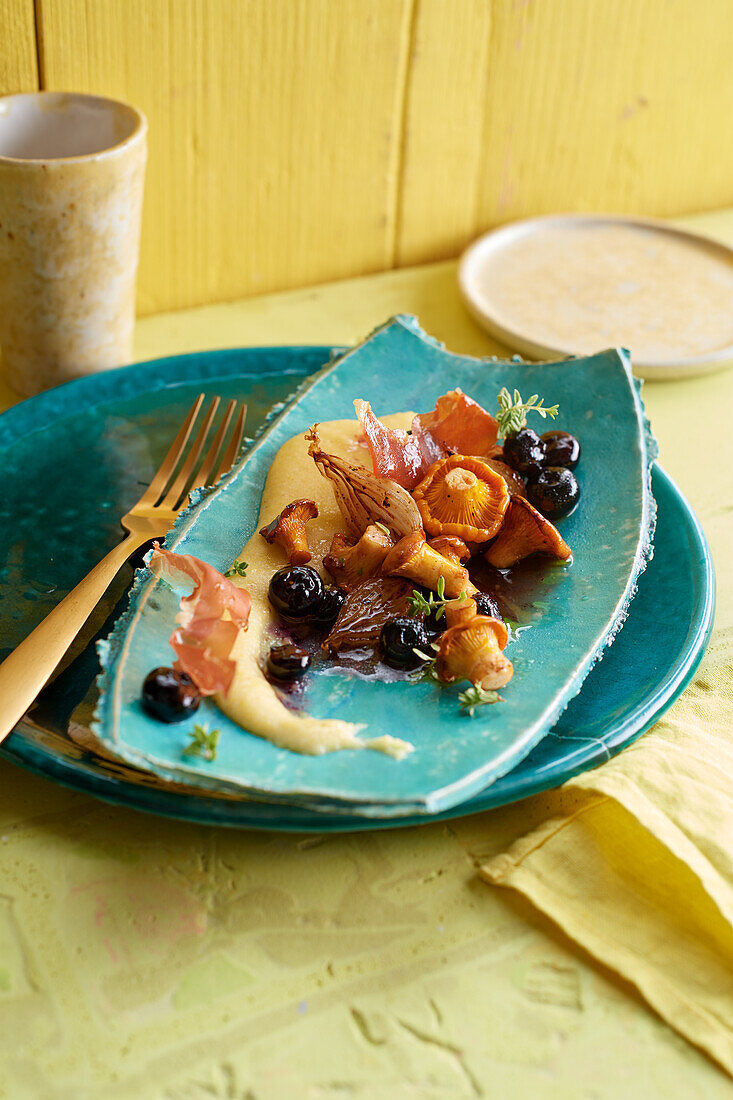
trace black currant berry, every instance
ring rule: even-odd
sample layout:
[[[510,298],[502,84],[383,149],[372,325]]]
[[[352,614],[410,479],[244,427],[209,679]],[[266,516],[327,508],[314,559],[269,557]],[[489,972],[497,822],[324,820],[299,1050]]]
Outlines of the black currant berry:
[[[563,467],[547,467],[528,485],[527,498],[532,505],[550,520],[560,519],[570,514],[576,506],[580,497],[580,488],[574,473]]]
[[[574,436],[567,432],[559,430],[551,430],[540,436],[546,447],[545,463],[546,467],[563,467],[573,470],[578,464],[581,452],[580,444]]]
[[[270,603],[282,619],[291,622],[303,622],[315,614],[324,594],[323,582],[316,570],[307,566],[293,566],[279,569],[271,579],[268,592]]]
[[[430,638],[424,624],[417,619],[398,617],[389,621],[382,627],[379,643],[379,655],[382,661],[393,668],[407,670],[417,668],[424,660],[414,652],[416,648],[424,653],[429,653]]]
[[[473,597],[477,606],[477,614],[494,618],[500,619],[502,618],[497,605],[493,597],[486,593],[482,592],[477,592]]]
[[[201,700],[200,694],[192,679],[184,672],[168,667],[158,667],[149,673],[145,679],[142,689],[142,702],[145,710],[159,720],[169,723],[180,721],[197,710]]]
[[[533,475],[543,464],[545,460],[545,443],[533,429],[525,428],[517,432],[507,436],[504,441],[503,448],[504,461],[511,467],[526,476]]]
[[[343,589],[336,587],[324,588],[322,597],[315,610],[309,618],[313,626],[323,629],[330,629],[334,624],[346,599],[346,594]]]
[[[293,682],[303,677],[308,670],[311,662],[311,657],[306,651],[292,644],[286,644],[272,647],[268,656],[267,665],[267,670],[270,677],[280,682]]]

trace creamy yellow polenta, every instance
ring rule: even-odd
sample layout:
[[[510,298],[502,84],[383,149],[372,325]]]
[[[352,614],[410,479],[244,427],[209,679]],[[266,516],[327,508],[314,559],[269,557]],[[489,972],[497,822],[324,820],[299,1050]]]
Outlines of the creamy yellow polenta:
[[[272,573],[287,563],[282,548],[268,544],[259,534],[259,529],[271,520],[292,500],[302,498],[314,499],[319,509],[319,516],[307,524],[308,539],[313,558],[310,564],[321,572],[325,581],[330,580],[319,564],[330,547],[333,535],[345,529],[329,483],[320,473],[308,453],[308,446],[302,434],[283,444],[272,464],[265,484],[257,527],[239,557],[249,564],[245,578],[233,581],[249,590],[252,602],[248,630],[240,634],[232,655],[236,663],[234,680],[228,694],[216,696],[216,702],[223,712],[247,730],[284,748],[306,754],[320,754],[342,749],[370,748],[400,759],[413,748],[409,743],[390,736],[364,740],[356,736],[361,726],[335,719],[321,719],[287,708],[262,671],[271,640],[271,628],[277,621],[266,596]],[[368,450],[357,442],[361,429],[357,420],[344,420],[319,424],[322,450],[371,467]],[[413,413],[383,417],[387,426],[410,428]]]

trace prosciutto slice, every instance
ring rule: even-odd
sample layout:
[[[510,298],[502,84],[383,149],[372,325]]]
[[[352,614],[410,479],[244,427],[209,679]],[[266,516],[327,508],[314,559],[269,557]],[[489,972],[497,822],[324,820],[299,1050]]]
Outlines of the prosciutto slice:
[[[387,428],[374,414],[368,402],[358,399],[354,403],[357,414],[365,433],[372,461],[374,473],[378,476],[391,479],[404,488],[411,489],[422,477],[429,466],[444,454],[442,448],[433,444],[432,437],[411,434],[404,430]]]
[[[458,388],[438,398],[434,411],[414,417],[411,433],[404,430],[387,428],[374,414],[368,402],[358,399],[353,403],[365,433],[375,475],[391,479],[404,488],[412,489],[424,476],[430,466],[446,454],[455,453],[477,456],[486,455],[493,450],[497,436],[497,423],[493,416]]]
[[[431,436],[435,443],[446,448],[449,452],[480,457],[489,454],[496,443],[498,426],[494,417],[475,401],[457,388],[438,398],[434,411],[416,417],[413,423],[413,433],[415,429],[415,421],[420,432]]]
[[[147,565],[153,573],[182,596],[176,621],[178,625],[169,638],[169,643],[176,654],[178,667],[189,675],[203,696],[229,692],[235,671],[235,664],[230,655],[239,631],[247,628],[251,605],[250,596],[246,590],[235,585],[209,564],[192,556],[176,554],[161,547],[156,542]]]

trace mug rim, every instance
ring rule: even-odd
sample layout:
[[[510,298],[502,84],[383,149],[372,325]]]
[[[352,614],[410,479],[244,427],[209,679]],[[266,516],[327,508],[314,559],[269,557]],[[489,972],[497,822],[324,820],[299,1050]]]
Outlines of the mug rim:
[[[147,118],[140,109],[127,102],[110,97],[91,93],[44,90],[15,93],[0,96],[0,114],[4,103],[16,100],[51,99],[92,102],[122,108],[134,117],[134,126],[130,134],[119,142],[96,151],[59,157],[16,157],[0,152],[0,164],[31,168],[42,165],[48,167],[78,163],[90,162],[118,154],[128,147],[145,138],[148,128]]]

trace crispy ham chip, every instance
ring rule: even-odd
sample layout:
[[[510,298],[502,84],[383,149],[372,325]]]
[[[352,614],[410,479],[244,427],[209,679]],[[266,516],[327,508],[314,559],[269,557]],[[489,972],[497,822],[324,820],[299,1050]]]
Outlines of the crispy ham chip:
[[[412,489],[425,475],[431,465],[448,454],[455,453],[474,456],[488,455],[495,446],[497,435],[497,423],[493,416],[460,390],[456,389],[441,396],[432,412],[416,416],[413,420],[411,433],[404,430],[387,428],[375,415],[368,402],[358,399],[353,403],[366,436],[374,471],[377,476],[389,478],[405,488]]]
[[[230,655],[239,631],[247,628],[251,605],[248,592],[232,583],[212,566],[192,556],[175,554],[155,544],[148,563],[151,572],[164,581],[177,593],[181,593],[180,608],[176,619],[177,625],[168,642],[176,653],[177,665],[191,677],[202,695],[228,692],[234,676],[235,664]]]
[[[373,470],[377,476],[391,479],[404,488],[410,489],[420,481],[431,464],[443,455],[443,449],[433,441],[431,436],[423,433],[411,434],[404,430],[387,428],[375,415],[368,402],[358,399],[354,403],[357,415],[364,430],[372,460]]]
[[[497,439],[498,424],[494,417],[475,401],[457,388],[438,398],[434,411],[416,417],[413,423],[413,433],[416,427],[421,433],[429,435],[437,445],[441,445],[452,453],[481,457],[490,453]]]

